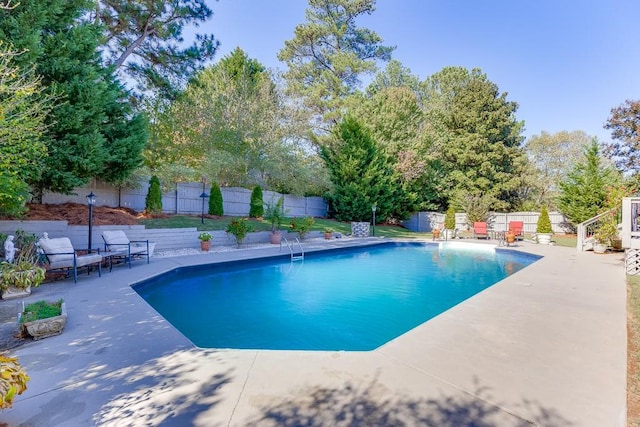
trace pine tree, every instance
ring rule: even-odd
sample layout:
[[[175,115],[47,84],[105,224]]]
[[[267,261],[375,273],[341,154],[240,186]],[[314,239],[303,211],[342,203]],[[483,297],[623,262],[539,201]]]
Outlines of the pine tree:
[[[619,179],[619,173],[611,168],[603,165],[597,140],[595,137],[585,151],[583,161],[575,165],[565,180],[559,183],[560,191],[558,202],[558,206],[561,212],[568,217],[571,222],[576,225],[599,214],[606,203],[608,185],[614,185]]]
[[[210,215],[222,216],[224,214],[223,205],[223,199],[222,195],[221,190],[217,182],[213,182],[210,189],[210,193],[208,211]]]
[[[372,205],[377,204],[376,218],[378,222],[384,222],[394,210],[394,203],[400,196],[393,169],[387,157],[365,128],[353,117],[348,116],[335,127],[333,135],[335,140],[329,144],[321,146],[320,154],[328,169],[333,186],[333,191],[327,195],[332,215],[340,221],[369,221],[372,216]]]
[[[264,210],[264,206],[262,190],[260,186],[255,186],[251,194],[250,203],[250,209],[249,216],[253,218],[259,218],[263,216]]]
[[[152,214],[157,214],[162,212],[162,197],[160,185],[160,182],[157,176],[153,175],[149,182],[150,186],[145,200],[145,211]]]
[[[48,153],[42,175],[30,181],[40,195],[44,189],[67,194],[95,177],[109,183],[122,181],[143,162],[141,153],[147,138],[145,119],[133,113],[128,100],[128,94],[114,76],[111,70],[103,65],[99,49],[102,38],[102,28],[94,23],[79,20],[94,4],[89,0],[23,0],[12,10],[0,10],[0,39],[12,44],[16,50],[24,53],[16,57],[16,63],[25,73],[32,69],[40,76],[44,96],[54,97],[54,105],[45,122],[47,127],[43,137]]]

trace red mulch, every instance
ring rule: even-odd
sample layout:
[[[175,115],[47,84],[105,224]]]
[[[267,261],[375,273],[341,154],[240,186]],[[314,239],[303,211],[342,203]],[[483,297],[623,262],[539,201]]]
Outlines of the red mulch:
[[[47,204],[27,204],[28,210],[25,216],[20,219],[29,220],[66,220],[69,225],[88,225],[89,213],[89,206],[76,203],[66,203],[61,205]],[[128,208],[114,208],[102,206],[94,206],[93,211],[93,225],[138,225],[138,219],[146,217],[145,215]],[[0,217],[0,220],[10,220],[16,218]]]

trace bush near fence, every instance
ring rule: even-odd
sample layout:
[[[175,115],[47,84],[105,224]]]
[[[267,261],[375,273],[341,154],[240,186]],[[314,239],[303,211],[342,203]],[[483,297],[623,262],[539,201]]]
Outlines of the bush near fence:
[[[136,211],[143,211],[145,207],[145,200],[149,186],[148,182],[143,182],[137,189],[124,189],[102,183],[97,183],[75,189],[75,195],[68,195],[46,192],[43,196],[43,203],[54,204],[61,204],[70,202],[86,204],[86,195],[92,192],[97,195],[96,205],[102,206],[131,208]],[[201,183],[193,183],[179,183],[174,190],[162,194],[162,207],[164,213],[175,214],[202,214],[203,200],[200,195],[209,190]],[[276,201],[283,196],[285,213],[291,217],[300,217],[304,216],[325,217],[327,213],[327,202],[321,197],[304,197],[263,190],[263,202],[268,203],[272,200]],[[250,200],[251,190],[237,187],[222,187],[223,206],[225,215],[232,216],[248,216],[250,207]],[[204,203],[204,212],[208,213],[208,198]]]
[[[522,221],[524,225],[524,233],[534,233],[536,229],[539,212],[520,212],[502,213],[496,212],[491,214],[487,222],[492,230],[499,231],[506,231],[508,227],[508,223],[512,221]],[[436,212],[419,212],[413,214],[409,219],[403,222],[405,228],[417,232],[430,232],[435,228],[443,228],[445,214]],[[573,227],[562,213],[556,212],[549,212],[551,222],[554,233],[571,233],[575,232]],[[456,213],[456,228],[459,230],[469,230],[465,213]]]

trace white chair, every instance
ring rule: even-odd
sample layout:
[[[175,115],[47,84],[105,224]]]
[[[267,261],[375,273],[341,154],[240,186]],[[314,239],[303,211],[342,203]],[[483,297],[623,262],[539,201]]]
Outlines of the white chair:
[[[45,238],[39,239],[38,244],[49,263],[47,270],[64,270],[73,271],[74,283],[77,283],[77,273],[79,268],[86,268],[89,274],[92,267],[97,266],[99,276],[101,276],[101,267],[103,259],[98,248],[98,253],[92,253],[84,255],[78,255],[69,238],[63,237],[54,239]]]
[[[102,236],[105,243],[105,255],[109,260],[109,266],[111,271],[113,264],[113,260],[121,258],[128,263],[129,268],[131,268],[131,262],[133,258],[142,258],[146,257],[148,265],[150,261],[150,247],[149,240],[134,241],[130,241],[123,230],[115,230],[113,231],[103,231]]]

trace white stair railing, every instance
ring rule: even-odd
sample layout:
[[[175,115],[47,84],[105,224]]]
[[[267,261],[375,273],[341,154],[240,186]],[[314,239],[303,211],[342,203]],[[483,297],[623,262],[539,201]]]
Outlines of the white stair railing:
[[[589,219],[577,225],[577,251],[583,251],[593,249],[594,235],[598,229],[602,218],[614,212],[618,212],[618,216],[620,213],[620,208],[614,208],[605,212],[604,212]]]

